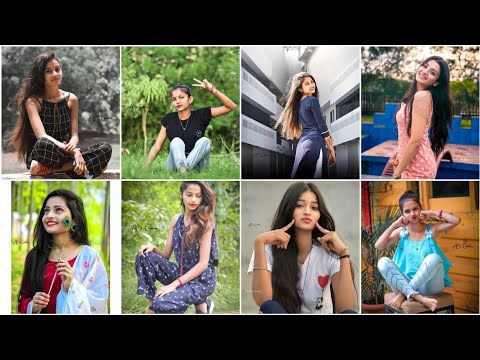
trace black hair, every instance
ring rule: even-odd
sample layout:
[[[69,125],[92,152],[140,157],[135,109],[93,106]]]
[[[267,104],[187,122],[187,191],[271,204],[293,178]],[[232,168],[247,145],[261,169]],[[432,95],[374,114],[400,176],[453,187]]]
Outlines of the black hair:
[[[403,212],[403,206],[406,201],[412,200],[418,203],[418,204],[421,208],[421,205],[420,200],[418,194],[410,190],[407,190],[401,195],[398,201],[398,204],[400,208],[401,212]]]
[[[187,85],[183,84],[179,84],[172,88],[170,95],[172,94],[174,90],[179,89],[183,90],[188,96],[192,96],[190,87]]]
[[[298,248],[295,238],[295,229],[293,225],[287,232],[291,237],[286,249],[277,249],[274,245],[272,248],[273,257],[272,278],[273,299],[283,305],[288,313],[300,313],[303,298],[301,292],[297,285],[300,277],[300,267],[297,262]],[[282,228],[291,222],[294,210],[298,200],[303,192],[310,191],[314,192],[317,198],[318,205],[321,216],[318,222],[323,228],[331,231],[335,231],[335,223],[325,204],[323,197],[317,187],[312,183],[297,182],[291,185],[286,191],[277,209],[271,226],[272,230]],[[312,240],[322,236],[319,230],[315,227],[312,233]]]

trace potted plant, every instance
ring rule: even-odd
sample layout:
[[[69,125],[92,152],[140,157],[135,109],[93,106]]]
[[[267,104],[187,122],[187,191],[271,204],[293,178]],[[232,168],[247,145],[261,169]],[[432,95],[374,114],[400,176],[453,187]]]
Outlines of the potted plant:
[[[382,257],[387,257],[392,258],[397,246],[393,245],[381,250],[375,249],[375,244],[380,236],[400,215],[398,206],[394,205],[389,205],[388,207],[378,211],[370,225],[362,228],[362,242],[361,246],[362,266],[361,282],[362,294],[362,313],[371,312],[384,313],[384,293],[389,290],[389,286],[382,276],[377,267],[378,260]],[[369,187],[371,204],[377,203],[375,193],[379,184],[370,182]]]

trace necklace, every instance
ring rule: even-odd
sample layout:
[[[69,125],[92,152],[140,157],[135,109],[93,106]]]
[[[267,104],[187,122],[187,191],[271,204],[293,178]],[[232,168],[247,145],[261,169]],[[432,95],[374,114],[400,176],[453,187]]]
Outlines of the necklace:
[[[183,127],[182,121],[178,116],[179,121],[181,126],[184,131],[187,129],[190,117],[190,115],[186,121],[187,121],[187,122],[185,127]],[[183,121],[185,121],[184,119]]]

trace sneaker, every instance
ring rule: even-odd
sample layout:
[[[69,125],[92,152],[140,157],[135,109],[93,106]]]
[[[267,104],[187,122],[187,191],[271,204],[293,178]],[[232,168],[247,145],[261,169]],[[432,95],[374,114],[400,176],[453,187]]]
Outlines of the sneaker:
[[[214,307],[214,303],[212,299],[207,298],[206,302],[207,306],[207,312],[208,314],[212,314],[213,312]]]

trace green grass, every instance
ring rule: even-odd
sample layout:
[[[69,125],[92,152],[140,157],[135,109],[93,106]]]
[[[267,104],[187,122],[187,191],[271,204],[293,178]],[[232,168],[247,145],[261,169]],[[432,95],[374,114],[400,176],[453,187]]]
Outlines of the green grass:
[[[240,175],[239,159],[237,154],[233,153],[210,154],[210,168],[200,172],[196,171],[189,171],[184,173],[174,172],[167,172],[165,166],[168,155],[168,151],[162,151],[151,165],[145,168],[144,167],[145,158],[141,150],[130,154],[122,153],[122,179],[239,179]]]

